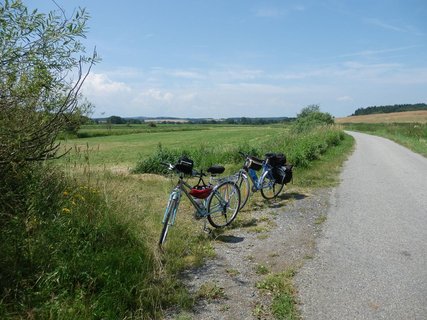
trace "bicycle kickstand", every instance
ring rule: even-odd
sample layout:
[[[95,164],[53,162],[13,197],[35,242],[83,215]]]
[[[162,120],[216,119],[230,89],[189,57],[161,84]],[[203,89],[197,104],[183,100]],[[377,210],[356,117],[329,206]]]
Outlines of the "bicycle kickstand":
[[[212,229],[208,228],[207,225],[207,219],[204,219],[203,230],[205,232],[209,234],[213,233],[212,232]]]

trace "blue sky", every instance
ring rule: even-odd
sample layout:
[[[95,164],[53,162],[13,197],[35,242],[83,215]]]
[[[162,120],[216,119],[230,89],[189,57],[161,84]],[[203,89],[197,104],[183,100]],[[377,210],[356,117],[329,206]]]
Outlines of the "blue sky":
[[[378,105],[427,102],[427,0],[358,0],[348,1],[340,0],[262,1],[240,0],[125,0],[121,1],[81,0],[56,0],[70,15],[75,7],[85,7],[90,15],[89,30],[85,44],[88,51],[95,47],[103,61],[95,66],[83,89],[84,94],[96,107],[93,116],[165,116],[188,117],[241,117],[294,116],[305,106],[316,103],[325,111],[337,117],[349,115],[357,108]],[[43,12],[57,8],[51,0],[26,0],[26,4],[31,8],[38,8]]]

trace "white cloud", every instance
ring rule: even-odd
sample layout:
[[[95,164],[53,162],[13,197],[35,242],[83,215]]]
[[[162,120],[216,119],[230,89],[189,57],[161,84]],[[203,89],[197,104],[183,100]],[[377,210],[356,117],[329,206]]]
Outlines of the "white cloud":
[[[115,94],[121,92],[129,92],[132,90],[123,82],[119,82],[111,80],[106,74],[91,73],[87,78],[84,84],[84,91],[91,95],[107,94],[108,95]]]
[[[150,89],[143,91],[137,95],[134,101],[134,102],[147,103],[145,102],[159,101],[165,103],[169,103],[173,100],[174,96],[174,94],[170,92],[159,90],[161,89]]]
[[[95,116],[105,115],[136,116],[219,117],[244,116],[293,116],[303,107],[310,104],[320,104],[322,109],[338,116],[352,113],[354,108],[367,105],[411,102],[413,98],[418,101],[425,101],[424,89],[427,84],[427,68],[411,68],[402,64],[390,63],[368,63],[355,60],[342,63],[319,66],[295,66],[290,70],[270,72],[261,69],[227,66],[204,70],[200,69],[169,69],[159,68],[148,70],[125,70],[109,73],[91,75],[83,93],[97,106]]]

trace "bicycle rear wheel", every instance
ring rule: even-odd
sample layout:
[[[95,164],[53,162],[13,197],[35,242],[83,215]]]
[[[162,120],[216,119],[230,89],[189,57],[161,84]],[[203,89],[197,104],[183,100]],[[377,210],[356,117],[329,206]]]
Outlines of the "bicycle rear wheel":
[[[172,224],[174,220],[173,214],[175,216],[178,203],[177,199],[171,199],[168,204],[168,206],[165,213],[163,221],[163,227],[160,236],[159,242],[159,246],[162,247],[162,246],[166,240],[169,228]]]
[[[284,185],[276,183],[271,170],[267,170],[261,177],[261,193],[262,197],[268,200],[277,197],[277,196],[282,190]]]
[[[216,187],[214,189],[211,196],[209,197],[207,205],[208,210],[208,214],[207,218],[209,222],[213,227],[217,228],[226,226],[230,224],[236,217],[239,210],[240,204],[240,192],[238,187],[236,183],[229,181],[225,181],[220,184]]]
[[[236,183],[238,185],[240,192],[240,196],[241,196],[240,200],[240,204],[239,211],[245,206],[248,200],[250,193],[250,183],[247,174],[244,172],[239,172],[239,177]]]

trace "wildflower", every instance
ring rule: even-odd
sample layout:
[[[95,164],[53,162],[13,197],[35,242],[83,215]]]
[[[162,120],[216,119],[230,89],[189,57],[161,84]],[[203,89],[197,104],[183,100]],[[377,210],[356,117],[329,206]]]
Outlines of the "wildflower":
[[[66,191],[64,191],[63,194],[64,196],[68,196],[69,193]]]
[[[62,207],[62,212],[65,213],[69,213],[72,211],[69,209],[64,207],[63,209]]]

